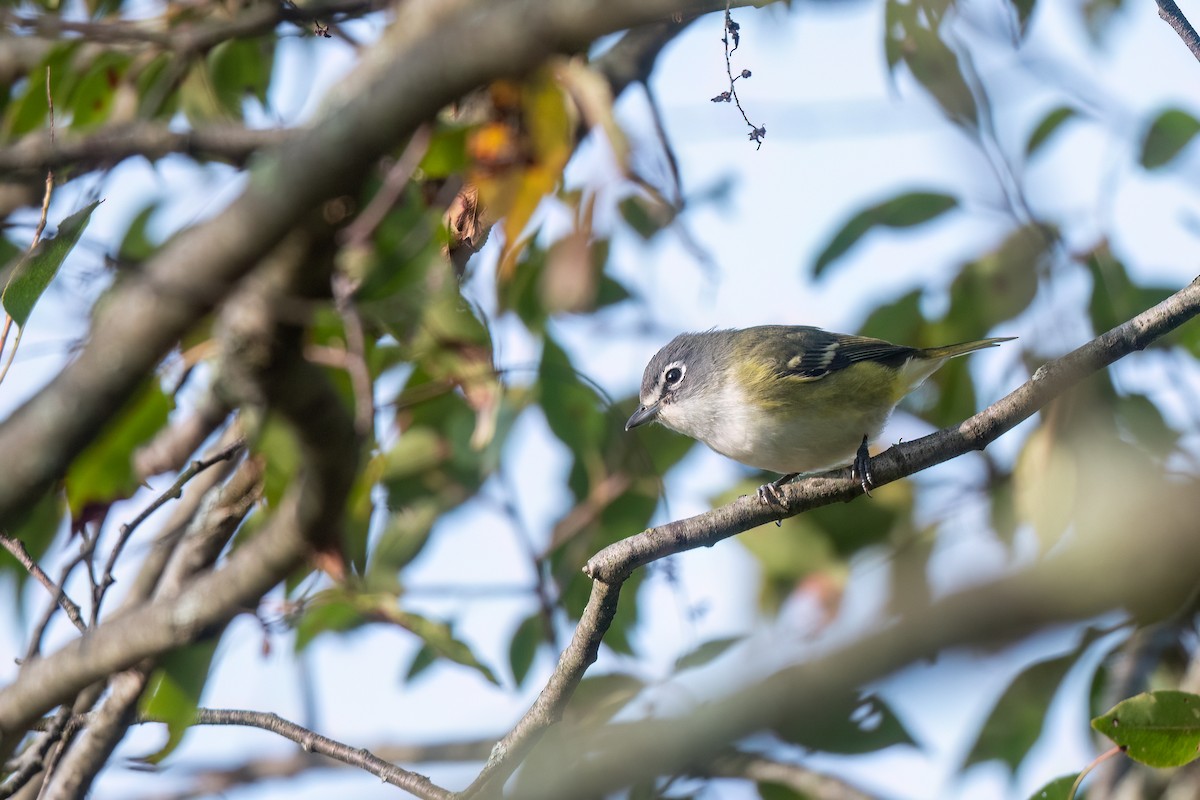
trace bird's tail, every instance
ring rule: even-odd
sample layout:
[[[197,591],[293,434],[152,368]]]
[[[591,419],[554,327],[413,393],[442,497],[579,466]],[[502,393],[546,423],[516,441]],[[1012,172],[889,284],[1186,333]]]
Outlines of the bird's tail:
[[[919,350],[919,357],[926,359],[945,359],[962,355],[982,349],[996,346],[1003,342],[1012,340],[1017,337],[996,337],[923,349]]]

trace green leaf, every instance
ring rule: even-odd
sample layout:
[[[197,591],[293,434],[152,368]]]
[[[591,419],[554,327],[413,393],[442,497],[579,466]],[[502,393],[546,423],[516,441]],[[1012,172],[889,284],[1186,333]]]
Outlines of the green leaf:
[[[1093,276],[1093,288],[1088,310],[1096,331],[1106,331],[1156,304],[1174,292],[1174,287],[1141,286],[1133,282],[1124,264],[1114,256],[1106,245],[1101,245],[1087,255],[1087,265]],[[1174,336],[1167,336],[1166,341],[1174,341]]]
[[[169,118],[178,106],[178,88],[176,84],[178,77],[175,73],[178,55],[164,53],[155,57],[137,69],[135,80],[138,104],[137,113],[139,118]]]
[[[595,302],[597,308],[604,307],[622,302],[631,298],[631,294],[626,287],[616,280],[603,273],[600,277]],[[595,243],[594,247],[597,252],[603,247],[607,251],[608,241]]]
[[[278,506],[288,487],[292,485],[299,470],[302,459],[299,446],[288,425],[276,416],[270,415],[266,419],[253,443],[253,452],[265,458],[265,466],[263,482],[263,496],[269,506],[274,508]]]
[[[785,741],[823,752],[856,755],[873,752],[895,745],[918,745],[887,703],[875,695],[866,695],[857,700],[848,696],[835,704],[834,709],[822,717],[819,725],[801,714],[776,727],[776,733]]]
[[[904,37],[898,52],[916,79],[931,95],[951,121],[973,131],[978,127],[979,111],[958,56],[939,36],[936,29],[926,26],[921,18],[914,17],[904,30]],[[963,57],[970,67],[969,51],[963,50]],[[912,3],[914,7],[920,5],[922,9],[927,9],[929,5]]]
[[[1174,452],[1180,436],[1167,422],[1158,406],[1145,395],[1137,394],[1117,396],[1115,408],[1116,417],[1123,431],[1129,438],[1152,454],[1162,457]]]
[[[72,129],[83,131],[97,127],[107,119],[113,107],[121,81],[133,60],[129,55],[109,50],[99,54],[81,78],[71,97]]]
[[[674,666],[675,672],[704,665],[714,660],[723,654],[731,647],[744,641],[746,637],[740,636],[718,638],[705,642],[677,659]]]
[[[625,222],[644,240],[649,240],[661,230],[672,223],[677,211],[668,204],[656,199],[635,194],[620,201],[618,208]]]
[[[128,497],[137,489],[138,481],[132,462],[133,452],[166,425],[173,401],[159,387],[156,380],[151,379],[141,388],[127,406],[69,466],[65,480],[67,496],[73,518],[79,519],[82,511],[89,505],[102,505]]]
[[[1068,106],[1059,106],[1046,114],[1035,128],[1026,144],[1025,153],[1028,158],[1041,149],[1060,128],[1066,122],[1078,116],[1078,112]]]
[[[366,588],[372,591],[398,588],[398,576],[401,570],[420,554],[429,540],[434,524],[444,510],[443,504],[435,498],[426,497],[418,499],[411,505],[390,515],[388,523],[379,537],[369,556],[366,577]]]
[[[562,348],[550,336],[544,339],[542,359],[539,368],[539,380],[542,408],[551,431],[568,447],[576,458],[585,458],[599,449],[605,435],[606,419],[600,410],[601,400],[595,391],[580,380],[573,365]],[[576,491],[577,498],[582,499],[583,495]],[[571,487],[577,489],[587,487]]]
[[[319,635],[328,632],[344,632],[353,630],[367,623],[367,619],[358,608],[355,602],[338,590],[331,590],[317,595],[306,604],[303,612],[296,624],[296,633],[294,649],[298,652],[304,649]]]
[[[1191,141],[1200,130],[1200,121],[1191,115],[1179,109],[1167,109],[1154,119],[1143,140],[1140,162],[1146,169],[1154,169],[1164,166],[1176,157]]]
[[[623,673],[611,673],[602,675],[588,676],[583,679],[572,696],[564,713],[564,720],[575,725],[599,725],[608,721],[640,693],[645,687],[644,681],[634,675]]]
[[[122,240],[117,256],[122,264],[137,264],[149,258],[157,249],[158,243],[152,240],[147,231],[153,217],[160,207],[159,201],[155,200],[146,204],[137,214],[131,222]]]
[[[471,128],[467,126],[456,126],[438,128],[431,138],[427,150],[420,163],[420,168],[426,179],[439,179],[462,173],[469,166],[469,157],[467,151],[467,141]]]
[[[236,39],[223,41],[210,51],[207,61],[213,87],[221,105],[232,117],[240,119],[243,98],[249,95],[265,105],[271,78],[274,54],[273,38],[264,37],[260,39]]]
[[[1162,690],[1140,694],[1119,703],[1105,714],[1092,720],[1091,727],[1124,748],[1128,756],[1139,762],[1152,767],[1178,767],[1194,761],[1200,753],[1200,696],[1175,690]]]
[[[818,277],[832,264],[844,255],[863,237],[877,227],[898,228],[910,227],[930,221],[957,207],[957,199],[949,195],[933,192],[908,192],[872,206],[856,214],[842,226],[816,258],[813,267],[813,277]]]
[[[11,274],[0,299],[5,310],[17,325],[24,328],[34,307],[57,273],[67,256],[76,245],[87,226],[92,213],[101,201],[96,200],[64,219],[59,225],[55,236],[41,241],[36,249],[20,262]]]
[[[966,340],[981,337],[998,324],[1018,316],[1029,306],[1037,292],[1040,269],[1049,263],[1052,252],[1059,242],[1058,232],[1050,226],[1032,223],[1013,229],[997,248],[962,267],[950,288],[950,310],[942,326],[941,334],[953,340]]]
[[[964,766],[995,760],[1003,761],[1011,772],[1015,771],[1040,736],[1048,707],[1067,673],[1078,659],[1081,652],[1077,650],[1065,655],[1035,663],[1024,669],[1009,686],[997,702],[980,731],[965,761]]]
[[[491,669],[477,659],[467,644],[455,637],[449,624],[395,608],[384,608],[376,605],[376,610],[381,608],[386,619],[397,624],[418,636],[436,657],[444,658],[475,670],[491,683],[500,685]],[[411,669],[408,677],[412,677]]]
[[[40,64],[29,72],[30,77],[22,93],[8,108],[3,128],[11,136],[16,137],[47,126],[49,109],[46,80],[49,70],[50,94],[57,104],[69,97],[78,78],[78,71],[71,66],[76,53],[81,44],[81,39],[73,42],[55,45]]]
[[[5,533],[22,543],[30,557],[36,562],[45,554],[61,529],[67,506],[61,489],[56,489],[45,493],[37,503],[6,527]],[[15,594],[13,604],[20,604],[25,596],[20,591],[30,577],[29,571],[19,564],[14,557],[5,550],[0,549],[0,572],[9,571],[13,573]]]
[[[220,638],[215,636],[169,652],[161,658],[159,665],[151,675],[148,686],[139,703],[141,713],[150,718],[165,722],[168,730],[168,740],[160,750],[141,759],[151,764],[158,764],[176,748],[193,722]]]
[[[783,784],[766,781],[756,783],[756,788],[760,798],[763,800],[809,800],[808,795],[803,795],[798,793],[790,787]]]
[[[1077,773],[1062,776],[1051,781],[1040,788],[1029,796],[1029,800],[1069,800],[1073,788],[1078,777]]]
[[[923,334],[926,324],[920,308],[922,292],[917,288],[891,302],[877,307],[859,328],[859,335],[882,339],[899,343],[914,344],[923,341]]]
[[[509,648],[509,657],[510,665],[515,682],[518,687],[522,685],[534,661],[538,648],[545,639],[545,630],[546,622],[541,612],[537,611],[522,621],[514,633]]]
[[[428,644],[424,642],[415,655],[406,672],[404,678],[405,682],[411,682],[429,669],[438,659],[438,655],[432,647]]]

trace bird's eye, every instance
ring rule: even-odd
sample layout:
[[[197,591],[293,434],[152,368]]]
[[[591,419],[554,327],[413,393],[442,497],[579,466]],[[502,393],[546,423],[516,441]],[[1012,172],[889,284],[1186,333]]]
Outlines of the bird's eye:
[[[664,379],[666,384],[671,385],[678,383],[681,379],[683,375],[682,369],[678,367],[671,367],[664,373]]]

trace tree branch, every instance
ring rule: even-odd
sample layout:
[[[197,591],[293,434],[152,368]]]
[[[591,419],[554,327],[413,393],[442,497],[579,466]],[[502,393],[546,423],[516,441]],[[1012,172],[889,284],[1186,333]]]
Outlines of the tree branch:
[[[1173,0],[1156,0],[1159,10],[1159,16],[1174,29],[1194,56],[1200,61],[1200,36]]]
[[[798,796],[812,800],[874,800],[874,796],[865,793],[836,778],[815,772],[802,766],[766,757],[760,754],[732,749],[718,755],[707,763],[693,770],[692,774],[714,777],[737,778],[758,782],[767,782],[788,787]]]
[[[88,685],[182,644],[193,642],[207,631],[226,622],[246,607],[253,607],[262,595],[295,569],[311,551],[311,544],[337,530],[358,460],[358,445],[351,420],[322,370],[305,362],[293,348],[286,348],[270,366],[263,383],[271,387],[270,399],[296,430],[305,467],[262,531],[233,553],[223,568],[190,581],[177,596],[117,613],[88,635],[25,667],[14,682],[0,691],[0,761],[8,757],[30,723],[54,706],[67,701]]]
[[[169,30],[161,30],[161,20],[91,22],[65,19],[60,15],[42,15],[26,17],[9,12],[0,17],[0,22],[42,38],[61,40],[72,34],[89,42],[111,44],[148,44],[182,55],[205,51],[225,41],[268,34],[283,22],[306,22],[344,19],[363,15],[386,7],[388,3],[381,0],[332,0],[330,2],[299,6],[293,3],[267,3],[249,7],[232,20],[179,25]]]
[[[871,460],[875,485],[883,485],[974,450],[980,451],[1080,380],[1136,350],[1140,350],[1200,313],[1200,276],[1189,285],[1157,305],[1064,356],[1042,366],[1030,380],[999,401],[960,424],[919,439],[896,445]],[[605,548],[590,559],[583,570],[591,579],[621,583],[637,567],[676,553],[707,546],[754,527],[835,502],[850,500],[863,492],[847,467],[786,485],[781,490],[783,509],[762,502],[755,496],[745,496],[724,507],[690,518],[672,522],[627,538]]]
[[[9,465],[0,489],[0,526],[31,506],[122,406],[136,384],[200,317],[209,311],[302,217],[326,199],[356,188],[374,161],[450,102],[493,77],[526,71],[554,52],[574,52],[606,33],[668,16],[678,8],[678,0],[572,0],[547,5],[536,0],[473,0],[438,9],[391,27],[356,74],[347,79],[323,118],[262,156],[242,194],[221,214],[174,237],[146,264],[142,272],[121,283],[99,309],[88,342],[76,360],[0,426],[0,462]],[[699,0],[687,8],[698,12],[716,5],[709,0]]]
[[[821,506],[850,500],[863,492],[847,468],[797,481],[782,488],[783,510],[749,495],[722,507],[636,534],[607,547],[590,559],[583,571],[595,581],[590,598],[568,648],[563,653],[552,677],[528,712],[497,745],[487,766],[461,797],[476,796],[490,784],[500,785],[550,725],[557,722],[588,666],[595,660],[599,645],[613,618],[620,586],[636,568],[676,553],[711,545],[745,530]],[[872,471],[879,486],[973,450],[980,450],[1086,376],[1153,342],[1200,313],[1200,276],[1191,284],[1157,305],[1072,352],[1041,367],[1029,381],[1003,399],[957,426],[892,448],[872,460]]]
[[[321,735],[272,713],[222,709],[198,709],[195,725],[230,725],[255,727],[272,732],[299,744],[306,753],[316,753],[368,772],[388,783],[426,800],[446,800],[451,797],[451,793],[435,785],[426,777],[399,767],[363,748],[356,748]]]
[[[30,133],[15,144],[0,148],[0,171],[7,179],[32,180],[50,170],[61,170],[68,167],[82,172],[110,166],[133,156],[143,156],[152,161],[177,152],[199,158],[212,158],[243,167],[251,155],[262,149],[280,145],[292,132],[285,129],[249,129],[239,126],[216,125],[185,132],[171,131],[166,125],[152,122],[139,122],[110,128],[84,136],[59,136],[53,142],[45,131]]]
[[[80,609],[63,590],[60,586],[53,581],[31,557],[22,541],[0,532],[0,546],[6,550],[36,579],[45,587],[59,607],[61,607],[75,627],[82,633],[86,631],[86,626],[82,618]]]
[[[1088,467],[1075,536],[1033,567],[933,601],[906,607],[858,639],[675,718],[616,725],[556,737],[555,745],[572,754],[569,768],[561,759],[542,775],[523,772],[516,798],[547,800],[568,796],[600,795],[654,776],[687,772],[690,764],[705,763],[734,741],[760,730],[780,728],[800,718],[815,731],[838,720],[844,725],[846,702],[862,688],[916,662],[934,660],[945,648],[979,646],[994,648],[1052,625],[1083,620],[1124,608],[1139,623],[1194,611],[1196,575],[1200,573],[1200,542],[1195,535],[1195,520],[1200,512],[1200,483],[1166,483],[1128,463],[1088,451],[1080,461]]]

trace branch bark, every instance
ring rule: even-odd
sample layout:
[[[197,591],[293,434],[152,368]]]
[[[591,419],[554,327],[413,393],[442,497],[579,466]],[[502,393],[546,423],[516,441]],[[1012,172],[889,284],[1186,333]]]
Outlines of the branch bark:
[[[223,568],[195,578],[174,598],[144,604],[113,616],[82,639],[75,640],[49,656],[28,665],[12,684],[0,691],[0,762],[7,758],[31,723],[55,705],[66,702],[90,684],[195,639],[249,607],[255,607],[260,597],[301,564],[315,543],[339,528],[344,503],[357,468],[358,446],[353,424],[322,370],[302,360],[296,348],[287,348],[272,365],[264,382],[272,387],[270,399],[295,428],[306,467],[262,531],[233,554]]]
[[[672,15],[680,0],[574,0],[547,5],[536,0],[472,1],[417,12],[385,34],[319,121],[261,157],[244,192],[223,213],[172,238],[141,272],[114,290],[98,312],[88,343],[75,361],[0,426],[0,462],[10,465],[0,488],[0,527],[30,507],[121,407],[132,388],[201,316],[211,310],[312,207],[358,186],[374,161],[450,102],[493,77],[525,72],[552,53],[578,51],[602,34]],[[700,12],[718,5],[710,0],[687,3],[688,11]]]
[[[1193,55],[1200,61],[1200,36],[1173,0],[1156,0],[1159,8],[1159,16],[1173,28],[1183,41]]]
[[[680,716],[555,736],[555,745],[572,754],[570,770],[559,759],[552,772],[522,773],[512,797],[542,800],[567,796],[598,796],[652,777],[686,772],[691,764],[708,762],[731,743],[757,731],[781,728],[800,718],[815,731],[844,717],[846,704],[861,688],[913,664],[934,659],[947,648],[979,646],[995,648],[1052,625],[1091,619],[1121,609],[1138,623],[1194,614],[1200,561],[1200,544],[1195,535],[1195,520],[1200,511],[1200,483],[1167,483],[1112,458],[1090,458],[1085,508],[1081,512],[1074,536],[1034,566],[928,603],[915,604],[880,622],[856,640]]]
[[[531,708],[497,746],[481,774],[460,796],[468,798],[500,787],[549,726],[557,722],[587,668],[595,659],[599,645],[613,618],[621,585],[635,569],[673,554],[713,544],[748,529],[824,505],[849,501],[863,492],[848,468],[787,484],[782,491],[783,510],[749,495],[706,513],[638,533],[603,549],[583,569],[594,581],[591,597],[567,649],[563,653],[552,677]],[[958,426],[892,448],[872,460],[872,471],[879,486],[973,450],[980,450],[1090,374],[1147,345],[1200,314],[1200,277],[1171,297],[1072,352],[1041,367],[1030,380],[1004,398]],[[960,609],[943,604],[946,623],[909,633],[926,648],[915,650],[912,642],[899,642],[888,631],[878,645],[868,641],[872,665],[891,657],[887,666],[868,672],[848,659],[828,668],[843,693],[916,658],[958,641],[944,632],[952,630],[966,642],[978,640],[980,632],[953,616]],[[1114,593],[1053,609],[1019,603],[1016,612],[1008,600],[1012,590],[1005,588],[973,612],[993,618],[997,607],[1008,611],[1010,635],[1026,632],[1036,624],[1077,618],[1111,608]],[[746,724],[729,726],[717,726],[731,735],[708,744],[714,749],[753,729]],[[1028,579],[1031,597],[1045,597],[1048,577],[1038,573]],[[688,759],[673,749],[674,758],[662,760],[655,766],[670,771],[684,770]],[[552,791],[567,791],[560,779],[530,793],[534,797],[557,797]],[[595,774],[596,786],[611,787],[611,777]],[[821,693],[806,690],[804,696],[821,705]],[[607,768],[629,777],[614,761],[605,762]],[[640,739],[640,746],[655,750],[648,739]],[[625,748],[623,755],[636,761],[635,755]],[[586,793],[577,783],[570,792]]]

